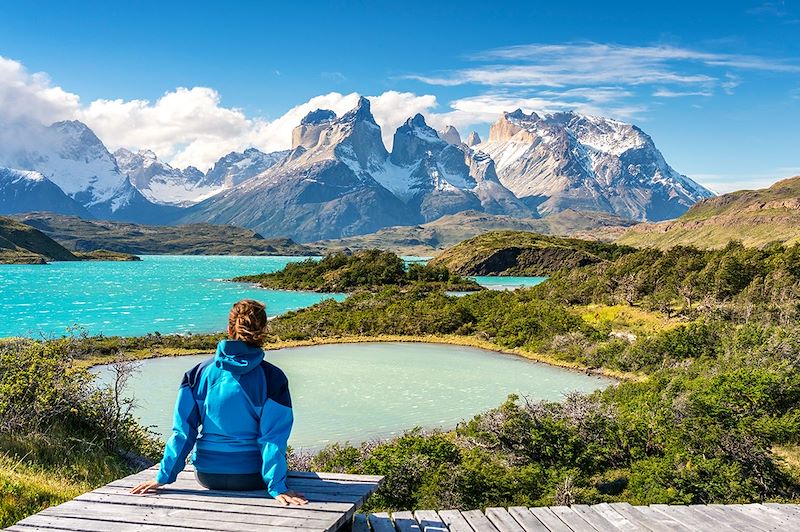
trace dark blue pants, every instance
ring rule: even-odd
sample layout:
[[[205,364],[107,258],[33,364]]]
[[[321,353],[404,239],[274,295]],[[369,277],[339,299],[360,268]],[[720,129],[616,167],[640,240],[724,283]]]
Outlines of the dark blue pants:
[[[195,471],[196,480],[207,489],[216,490],[248,491],[257,490],[266,490],[266,485],[260,473],[238,474],[216,473],[204,473],[199,471]]]

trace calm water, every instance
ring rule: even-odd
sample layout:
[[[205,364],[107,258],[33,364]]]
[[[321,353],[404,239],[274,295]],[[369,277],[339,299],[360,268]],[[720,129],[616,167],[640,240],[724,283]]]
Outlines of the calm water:
[[[343,293],[334,295],[258,289],[247,284],[220,282],[238,275],[277,271],[290,262],[304,260],[302,257],[179,256],[143,256],[141,262],[56,262],[46,265],[0,265],[0,336],[59,336],[75,325],[92,334],[135,336],[157,331],[162,333],[211,332],[224,330],[228,311],[232,303],[243,298],[254,298],[265,302],[271,316],[310,305],[326,298],[344,299]],[[475,277],[478,282],[490,288],[507,289],[538,284],[545,279],[540,277]],[[420,260],[413,257],[404,257],[407,261]]]
[[[296,421],[290,442],[294,447],[314,449],[332,442],[359,442],[373,438],[395,435],[416,426],[427,428],[455,426],[458,422],[502,403],[509,393],[523,394],[535,399],[559,400],[569,391],[589,392],[610,385],[611,380],[532,362],[522,358],[468,347],[414,343],[367,343],[314,346],[268,351],[267,358],[285,371],[289,379]],[[143,360],[127,392],[138,401],[137,413],[144,424],[154,426],[159,433],[166,434],[170,431],[172,409],[182,374],[207,356],[191,356]],[[101,382],[108,382],[112,372],[106,367],[97,367]]]
[[[17,336],[62,335],[71,325],[79,325],[90,334],[121,335],[132,336],[157,331],[162,333],[209,332],[225,330],[227,314],[233,302],[243,298],[254,298],[266,303],[269,315],[277,315],[286,311],[311,305],[325,298],[334,297],[341,300],[345,295],[266,290],[240,283],[219,282],[238,275],[277,271],[290,262],[304,259],[299,257],[181,256],[143,256],[141,262],[56,262],[46,265],[0,265],[0,337]]]
[[[534,286],[540,284],[545,281],[548,277],[514,277],[510,276],[506,277],[500,276],[476,276],[471,278],[486,288],[501,290],[511,290]]]

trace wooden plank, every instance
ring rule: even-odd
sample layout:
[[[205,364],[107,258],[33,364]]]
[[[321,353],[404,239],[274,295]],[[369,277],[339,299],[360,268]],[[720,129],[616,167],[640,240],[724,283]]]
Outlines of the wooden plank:
[[[785,522],[789,524],[797,524],[797,517],[791,512],[785,512],[781,510],[766,506],[762,504],[751,504],[747,506],[751,506],[756,507],[770,514],[774,517],[781,519]]]
[[[722,527],[721,523],[716,523],[703,514],[691,511],[689,507],[680,505],[653,504],[649,507],[658,512],[679,523],[685,527],[694,530],[708,532],[712,532],[718,527]]]
[[[448,529],[444,522],[442,522],[436,511],[430,510],[417,510],[413,514],[422,532],[448,532]]]
[[[295,517],[308,517],[319,519],[330,520],[342,512],[333,512],[310,508],[306,505],[302,506],[262,506],[231,503],[223,504],[205,500],[189,499],[181,497],[173,498],[164,498],[153,495],[142,496],[136,495],[113,495],[91,492],[76,497],[76,501],[90,502],[139,507],[156,507],[191,510],[215,511],[225,513],[240,513],[261,516],[273,515]]]
[[[291,528],[300,528],[306,526],[316,529],[328,529],[336,522],[336,518],[318,519],[307,517],[295,517],[271,515],[257,515],[249,514],[168,508],[149,506],[143,507],[71,500],[57,506],[46,509],[38,515],[58,517],[56,516],[80,517],[84,516],[111,521],[130,521],[145,517],[158,520],[162,523],[188,524],[192,522],[204,523],[205,527],[223,530],[247,528],[253,527],[272,526]]]
[[[142,530],[160,530],[173,532],[177,529],[188,531],[242,532],[242,530],[254,531],[295,532],[299,528],[273,525],[248,525],[244,528],[241,523],[208,522],[183,518],[179,521],[171,523],[165,523],[163,516],[153,516],[146,514],[126,516],[115,519],[109,519],[94,516],[88,517],[76,515],[65,515],[57,516],[37,514],[25,519],[20,524],[37,526],[62,530],[82,531],[123,532]],[[327,532],[325,528],[309,528],[303,530],[314,530],[318,532]]]
[[[34,530],[62,530],[86,532],[108,532],[112,530],[116,532],[135,532],[139,531],[148,532],[193,532],[215,530],[207,528],[191,528],[184,526],[167,526],[163,524],[118,522],[112,522],[87,518],[72,518],[64,517],[54,520],[37,514],[27,518],[14,526],[27,532]],[[287,532],[294,529],[289,529],[282,532]]]
[[[784,528],[787,521],[766,511],[766,508],[756,505],[734,504],[729,507],[735,511],[742,513],[768,525],[782,529]]]
[[[534,516],[547,527],[548,530],[552,532],[572,532],[572,529],[553,512],[551,508],[547,507],[531,507],[529,509]]]
[[[450,532],[474,532],[473,529],[464,517],[462,516],[460,511],[456,510],[439,510],[438,514],[443,523],[447,526]]]
[[[657,511],[649,506],[635,506],[636,510],[642,515],[642,523],[649,529],[662,532],[671,532],[675,530],[680,530],[687,531],[692,529],[669,516]],[[628,504],[626,503],[612,503],[612,505],[621,504]]]
[[[296,483],[289,480],[286,485],[291,489],[305,493],[305,491],[316,493],[326,493],[342,495],[350,495],[356,498],[373,493],[376,489],[374,485],[368,484],[358,484],[319,480],[320,481],[307,480]],[[163,489],[179,490],[183,489],[194,490],[207,490],[192,479],[183,479],[179,478],[176,482],[170,484]],[[131,488],[139,482],[131,482],[123,480],[119,480],[108,484],[107,486],[114,487]],[[252,493],[260,494],[267,498],[266,492],[261,490],[254,490]],[[208,490],[217,492],[226,490]],[[238,493],[249,493],[247,492],[235,492]]]
[[[527,532],[548,532],[548,528],[526,507],[517,506],[509,508],[509,513],[522,528]]]
[[[485,512],[486,516],[500,532],[525,532],[525,530],[510,514],[507,509],[495,507],[487,508]]]
[[[497,532],[496,528],[480,510],[471,510],[462,512],[463,517],[476,532]]]
[[[596,529],[589,524],[576,512],[570,506],[554,506],[549,509],[566,524],[569,528],[575,532],[596,532]]]
[[[378,513],[372,513],[368,515],[368,520],[374,532],[395,532],[395,527],[388,513],[384,512],[380,512]]]
[[[275,508],[280,509],[287,508],[274,499],[261,492],[244,492],[251,496],[239,496],[243,492],[222,491],[212,491],[201,488],[197,490],[177,490],[161,489],[154,493],[142,496],[130,494],[129,488],[110,487],[105,486],[77,497],[79,501],[83,496],[98,495],[133,497],[144,499],[181,500],[225,505],[227,504],[252,506],[256,508]],[[302,508],[333,513],[339,513],[354,509],[354,504],[347,502],[315,502],[311,501]]]
[[[626,532],[636,532],[649,530],[644,526],[636,523],[618,512],[611,506],[607,503],[600,503],[589,507],[594,511],[603,517],[614,526],[614,529],[620,530]]]
[[[613,523],[609,521],[602,515],[594,511],[590,506],[582,504],[573,504],[571,507],[574,512],[578,514],[589,524],[596,530],[611,531],[618,529]]]
[[[800,505],[787,504],[777,503],[764,503],[763,506],[780,511],[791,519],[796,520],[800,520]]]
[[[652,530],[660,532],[664,532],[664,527],[660,525],[657,521],[654,523],[648,523],[652,520],[640,510],[645,506],[632,506],[626,502],[613,502],[608,504],[609,507],[632,523],[646,530]],[[679,528],[683,528],[678,525]]]
[[[392,519],[398,532],[420,532],[420,528],[413,515],[410,511],[398,511],[391,514]]]
[[[760,522],[745,514],[737,513],[729,511],[725,511],[724,506],[700,505],[696,505],[691,507],[696,511],[704,514],[711,518],[736,530],[740,530],[744,524],[751,530],[765,532],[772,528]]]
[[[369,532],[369,526],[367,520],[367,515],[358,513],[354,515],[352,524],[351,528],[351,532]]]

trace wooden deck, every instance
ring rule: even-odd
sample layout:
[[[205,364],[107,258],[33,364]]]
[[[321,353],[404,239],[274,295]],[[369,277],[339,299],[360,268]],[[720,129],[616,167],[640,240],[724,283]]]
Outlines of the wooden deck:
[[[578,532],[618,531],[687,532],[777,531],[784,532],[800,531],[800,505],[764,504],[671,506],[667,505],[634,506],[626,503],[527,508],[523,507],[501,508],[488,508],[485,513],[478,510],[466,511],[448,510],[361,514],[354,516],[353,532]]]
[[[164,530],[172,532],[187,531],[265,531],[286,532],[290,530],[333,531],[351,526],[353,532],[628,532],[638,531],[665,532],[800,531],[800,505],[778,504],[755,504],[671,506],[665,505],[635,506],[625,503],[544,507],[489,508],[485,511],[425,510],[367,514],[354,514],[380,485],[383,477],[326,473],[290,472],[287,484],[290,488],[304,493],[310,502],[304,506],[283,507],[263,492],[231,492],[207,490],[195,482],[192,467],[188,465],[175,483],[150,495],[130,495],[130,488],[142,481],[154,478],[155,468],[142,471],[24,519],[6,530],[21,532],[88,531],[111,531],[116,532]]]
[[[380,485],[383,477],[373,476],[296,472],[289,472],[287,487],[305,494],[309,501],[308,505],[284,507],[262,492],[232,492],[207,490],[197,483],[191,466],[187,466],[175,482],[153,494],[133,495],[129,493],[130,488],[143,481],[153,479],[156,468],[152,468],[113,482],[93,491],[24,519],[6,530],[23,532],[68,530],[73,531],[110,531],[117,532],[167,530],[171,532],[186,531],[269,531],[282,532],[291,530],[328,531],[336,530],[351,521],[355,512]]]

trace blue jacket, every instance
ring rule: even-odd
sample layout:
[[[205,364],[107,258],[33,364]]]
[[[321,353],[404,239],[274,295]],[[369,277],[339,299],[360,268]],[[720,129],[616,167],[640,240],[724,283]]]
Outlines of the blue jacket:
[[[286,491],[287,462],[286,457],[287,443],[293,420],[287,377],[279,368],[263,360],[265,351],[240,341],[224,340],[218,344],[215,356],[197,365],[184,374],[175,405],[172,434],[167,442],[156,481],[162,484],[173,483],[185,465],[188,454],[195,448],[193,463],[198,471],[209,473],[261,473],[270,495],[274,497]]]

